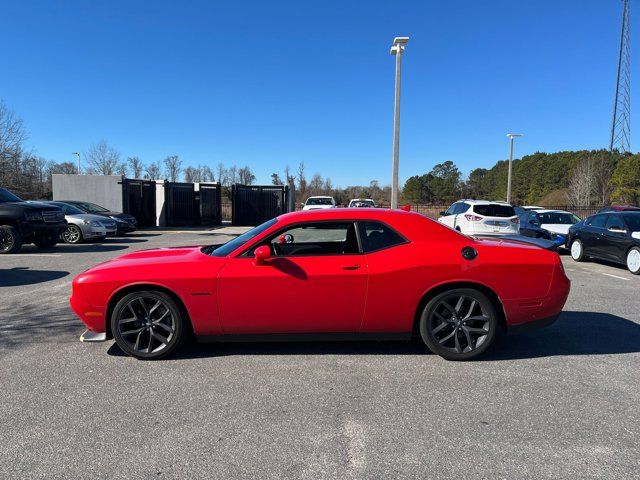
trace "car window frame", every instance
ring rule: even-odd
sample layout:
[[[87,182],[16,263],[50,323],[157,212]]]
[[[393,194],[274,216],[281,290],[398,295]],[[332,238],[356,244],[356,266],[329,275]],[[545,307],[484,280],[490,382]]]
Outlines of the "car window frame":
[[[359,229],[357,224],[358,220],[347,219],[327,220],[301,221],[285,225],[271,233],[266,234],[240,253],[234,258],[255,258],[255,255],[249,254],[260,246],[265,244],[265,242],[270,243],[272,239],[280,235],[289,230],[305,225],[315,225],[325,223],[329,224],[342,223],[351,224],[355,226],[358,245],[358,252],[346,254],[324,254],[320,255],[316,254],[292,255],[272,255],[272,258],[287,258],[310,257],[345,257],[355,255],[363,255],[363,245],[360,236]]]
[[[382,221],[378,220],[360,220],[356,222],[357,224],[357,231],[360,242],[361,249],[362,249],[364,254],[366,255],[375,253],[411,243],[408,239],[394,228]],[[364,244],[361,240],[362,234],[364,233],[360,228],[364,229],[364,223],[377,223],[382,225],[392,231],[402,239],[403,239],[403,242],[381,248],[374,250],[368,251],[364,251]]]
[[[590,223],[586,223],[587,227],[595,228],[606,229],[606,225],[608,221],[608,217],[611,215],[608,213],[603,213],[601,214],[596,214],[591,217]],[[604,217],[604,221],[602,226],[597,226],[592,223],[595,218],[600,216]]]
[[[606,220],[605,225],[603,228],[609,231],[610,231],[610,226],[608,225],[611,220],[618,221],[622,228],[616,229],[618,231],[627,231],[628,229],[624,220],[621,215],[609,214]]]

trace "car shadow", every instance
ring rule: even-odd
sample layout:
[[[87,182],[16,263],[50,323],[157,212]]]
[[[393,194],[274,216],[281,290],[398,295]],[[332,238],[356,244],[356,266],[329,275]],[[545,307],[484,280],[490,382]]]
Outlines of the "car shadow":
[[[4,269],[0,269],[0,287],[9,287],[31,285],[58,279],[69,275],[69,271],[32,270],[27,267],[14,267],[16,268]]]
[[[623,354],[640,352],[640,324],[621,317],[605,313],[565,311],[556,323],[548,327],[524,333],[499,337],[495,345],[476,361],[493,361],[512,360],[556,356],[601,355]],[[166,360],[180,360],[220,356],[243,355],[418,355],[431,353],[420,341],[414,340],[409,342],[387,341],[311,342],[220,343],[201,343],[191,342]],[[120,356],[125,355],[115,343],[108,350],[109,355]]]
[[[105,240],[92,242],[98,244],[108,244],[137,243],[148,242],[147,239],[140,238],[118,237],[107,237]]]
[[[52,252],[67,253],[85,253],[108,252],[113,252],[123,250],[128,248],[127,246],[117,245],[111,245],[99,243],[85,243],[87,244],[69,245],[61,245],[57,248],[51,250]]]

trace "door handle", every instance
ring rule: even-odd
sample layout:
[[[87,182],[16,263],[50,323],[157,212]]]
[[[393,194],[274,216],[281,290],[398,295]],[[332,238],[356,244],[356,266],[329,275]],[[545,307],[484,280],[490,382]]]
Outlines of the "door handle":
[[[343,266],[342,269],[345,270],[356,270],[360,268],[360,265],[358,264],[353,264],[355,265],[351,265]]]

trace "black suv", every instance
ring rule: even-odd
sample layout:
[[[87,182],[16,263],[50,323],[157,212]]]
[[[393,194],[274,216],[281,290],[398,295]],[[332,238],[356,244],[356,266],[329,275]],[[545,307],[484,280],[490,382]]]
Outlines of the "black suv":
[[[0,188],[0,254],[13,253],[18,252],[24,243],[33,243],[40,248],[51,248],[58,242],[61,232],[65,230],[67,225],[64,214],[60,208],[48,205],[26,202],[5,189]]]

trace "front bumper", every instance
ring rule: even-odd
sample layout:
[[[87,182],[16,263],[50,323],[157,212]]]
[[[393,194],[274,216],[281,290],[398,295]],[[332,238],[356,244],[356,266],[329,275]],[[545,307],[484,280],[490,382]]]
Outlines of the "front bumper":
[[[80,229],[82,230],[83,237],[86,239],[98,238],[107,236],[107,229],[102,226],[80,225]]]
[[[58,236],[67,228],[67,221],[59,222],[36,222],[22,221],[19,225],[20,233],[25,241],[29,241],[35,238],[44,237],[50,235]]]
[[[99,307],[90,304],[82,300],[76,295],[72,294],[70,301],[70,306],[75,313],[91,332],[98,333],[105,333],[106,331],[105,307]]]

